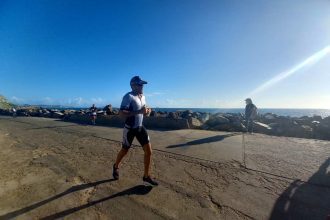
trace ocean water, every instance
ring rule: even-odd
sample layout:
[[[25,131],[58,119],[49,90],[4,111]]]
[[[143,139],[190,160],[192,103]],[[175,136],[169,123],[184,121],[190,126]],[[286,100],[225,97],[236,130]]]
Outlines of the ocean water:
[[[257,110],[260,114],[271,113],[282,116],[298,117],[307,116],[312,116],[317,115],[322,117],[326,117],[330,116],[330,109],[289,109],[263,108]],[[231,108],[233,109],[227,108],[154,108],[154,110],[159,111],[167,111],[165,112],[184,110],[191,110],[194,112],[205,112],[214,114],[215,113],[244,113],[244,108]]]

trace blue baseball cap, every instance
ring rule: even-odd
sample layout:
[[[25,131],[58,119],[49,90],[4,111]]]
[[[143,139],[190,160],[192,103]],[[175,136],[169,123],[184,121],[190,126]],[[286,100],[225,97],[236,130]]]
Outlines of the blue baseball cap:
[[[147,84],[147,82],[143,80],[138,76],[134,76],[130,81],[130,84],[133,85],[140,85]]]

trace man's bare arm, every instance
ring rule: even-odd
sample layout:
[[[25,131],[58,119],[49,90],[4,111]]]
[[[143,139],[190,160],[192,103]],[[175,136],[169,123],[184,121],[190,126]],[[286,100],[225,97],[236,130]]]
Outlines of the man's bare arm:
[[[133,116],[138,114],[142,114],[146,115],[150,113],[151,111],[151,109],[144,106],[143,108],[142,106],[142,109],[137,111],[121,110],[119,111],[119,115],[123,117],[128,117]]]

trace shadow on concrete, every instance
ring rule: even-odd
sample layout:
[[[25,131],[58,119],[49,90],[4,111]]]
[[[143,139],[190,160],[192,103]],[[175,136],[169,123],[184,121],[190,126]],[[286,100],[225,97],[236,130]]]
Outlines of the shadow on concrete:
[[[66,125],[62,126],[48,126],[33,128],[28,129],[26,130],[30,130],[45,129],[60,128],[64,127],[68,127],[79,126],[77,125]]]
[[[71,193],[81,190],[87,189],[88,188],[97,186],[97,185],[109,182],[116,181],[113,179],[105,179],[107,180],[103,180],[91,183],[83,184],[74,186],[61,193],[47,199],[34,204],[18,210],[8,213],[4,215],[0,216],[0,220],[5,219],[11,219],[28,212],[32,210],[40,207],[59,198]]]
[[[56,121],[61,122],[74,124],[84,126],[89,126],[94,127],[94,126],[98,127],[102,127],[119,128],[124,128],[124,123],[114,124],[101,123],[96,120],[96,124],[95,125],[91,124],[91,122],[78,121],[70,120],[57,119],[53,121]],[[147,130],[162,131],[167,131],[180,130],[182,129],[177,129],[163,128],[155,127],[145,126]],[[65,127],[64,125],[63,127]]]
[[[149,193],[152,189],[152,186],[138,185],[131,188],[127,189],[123,191],[95,201],[90,202],[84,205],[68,209],[40,219],[43,220],[51,220],[59,218],[62,218],[73,213],[81,210],[95,205],[102,202],[118,197],[128,195],[145,195]]]
[[[69,120],[57,119],[53,120],[59,122],[74,124],[77,125],[86,126],[90,125],[91,126],[96,126],[99,124],[93,125],[91,121],[79,121]],[[115,125],[114,127],[116,127]]]
[[[166,148],[174,148],[187,146],[196,145],[204,144],[209,143],[221,141],[225,139],[226,138],[233,136],[240,135],[239,133],[232,133],[230,134],[222,135],[218,135],[210,137],[200,139],[192,141],[190,141],[186,143],[183,144],[171,145]]]
[[[318,171],[310,177],[307,182],[302,182],[297,180],[293,181],[287,189],[280,195],[275,204],[271,213],[270,220],[287,219],[293,220],[308,219],[317,219],[326,220],[328,215],[330,215],[330,158],[328,158],[320,167]]]

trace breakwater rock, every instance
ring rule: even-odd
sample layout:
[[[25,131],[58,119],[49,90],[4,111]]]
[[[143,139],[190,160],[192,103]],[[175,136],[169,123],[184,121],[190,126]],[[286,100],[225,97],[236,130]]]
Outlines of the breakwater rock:
[[[186,129],[190,128],[199,129],[220,131],[239,132],[246,132],[244,115],[237,113],[220,113],[212,114],[200,112],[194,112],[190,110],[170,112],[152,111],[149,117],[145,117],[144,124],[147,128],[162,129]],[[281,116],[271,113],[267,113],[258,115],[254,122],[254,132],[278,136],[282,136],[330,140],[330,117],[323,118],[320,116],[306,117],[308,116],[298,117]],[[50,109],[35,107],[17,108],[17,116],[47,117],[76,122],[81,123],[90,123],[90,111],[85,109],[77,110],[72,110],[68,109],[64,110]],[[97,118],[96,123],[100,125],[122,127],[124,123],[124,119],[119,116],[117,110],[109,105],[97,112]],[[11,111],[7,109],[0,109],[0,114],[5,115],[12,115]]]

